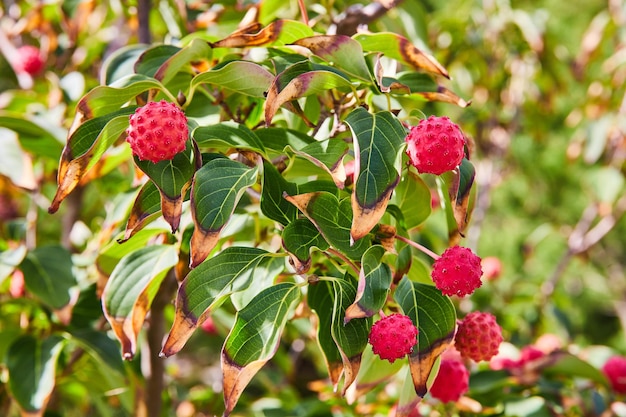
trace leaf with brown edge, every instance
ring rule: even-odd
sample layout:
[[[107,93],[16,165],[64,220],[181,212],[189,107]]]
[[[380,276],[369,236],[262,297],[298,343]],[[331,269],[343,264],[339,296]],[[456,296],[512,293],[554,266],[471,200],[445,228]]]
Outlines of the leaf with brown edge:
[[[228,416],[235,406],[243,390],[262,366],[273,357],[279,345],[281,335],[287,322],[300,302],[302,296],[300,286],[294,283],[285,282],[274,285],[263,290],[258,294],[242,309],[237,314],[235,322],[226,340],[222,350],[221,359],[223,378],[225,409],[224,415]]]
[[[450,299],[443,295],[435,286],[410,281],[406,276],[399,283],[394,294],[394,298],[401,308],[404,314],[408,316],[419,329],[417,346],[409,356],[409,363],[415,391],[422,399],[427,393],[427,381],[437,358],[446,350],[453,340],[456,327],[456,311]]]
[[[443,185],[447,191],[443,193],[447,219],[449,239],[449,244],[457,244],[460,238],[464,236],[464,232],[469,222],[474,203],[476,190],[473,186],[475,175],[475,169],[473,165],[470,161],[464,158],[460,166],[453,171],[444,173],[440,178],[440,184],[443,180]]]
[[[299,150],[294,150],[289,146],[286,148],[298,156],[307,160],[326,171],[332,178],[336,186],[340,189],[344,188],[346,176],[343,160],[349,149],[348,144],[341,140],[333,139],[326,139],[328,140],[318,141],[312,143]]]
[[[161,209],[160,191],[152,181],[147,181],[141,188],[132,207],[126,226],[124,236],[118,243],[124,243],[139,231],[145,227],[150,221],[157,217]]]
[[[294,64],[278,75],[269,88],[266,99],[265,114],[265,123],[269,126],[275,114],[282,105],[302,97],[321,93],[328,90],[336,88],[345,91],[351,91],[354,87],[347,77],[331,67],[314,64],[306,61]]]
[[[364,58],[362,47],[356,40],[344,35],[318,35],[297,40],[294,44],[308,48],[314,54],[323,59],[328,63],[336,67],[344,72],[369,83],[371,78],[367,64]]]
[[[360,107],[351,112],[345,120],[352,132],[355,156],[354,173],[354,187],[352,195],[352,206],[353,216],[351,230],[351,236],[354,241],[361,239],[376,225],[384,213],[393,191],[400,179],[400,165],[405,142],[406,131],[396,117],[389,112],[383,112],[372,114]]]
[[[360,43],[363,49],[368,52],[380,52],[389,57],[397,60],[411,66],[416,69],[421,70],[445,77],[449,79],[449,75],[445,68],[433,57],[429,54],[419,49],[403,36],[393,33],[362,33],[354,36],[353,38]]]
[[[137,337],[143,325],[144,320],[150,308],[153,299],[168,271],[175,266],[178,260],[176,248],[171,245],[154,245],[141,248],[123,257],[114,269],[104,289],[102,296],[102,304],[104,315],[109,322],[116,336],[120,340],[124,359],[133,359],[136,350]]]
[[[296,219],[285,226],[282,235],[282,241],[283,247],[289,254],[291,263],[297,274],[303,274],[308,271],[311,265],[311,252],[313,248],[317,248],[322,251],[328,249],[329,245],[315,226],[307,219]]]
[[[55,213],[64,199],[72,192],[79,183],[84,175],[97,163],[107,149],[115,142],[128,126],[130,114],[134,112],[135,107],[128,107],[109,114],[89,120],[82,124],[70,135],[62,153],[57,176],[58,188],[49,209],[49,213]]]
[[[261,249],[234,246],[226,249],[202,263],[188,273],[179,288],[176,300],[176,311],[174,321],[162,350],[161,356],[169,357],[181,350],[198,325],[204,321],[212,309],[221,304],[225,298],[234,293],[248,288],[256,273],[261,274],[265,272],[263,267],[272,257],[285,256],[270,253]]]
[[[190,267],[194,268],[203,262],[216,245],[219,239],[219,234],[228,221],[245,190],[256,183],[259,167],[250,168],[239,162],[233,161],[227,158],[219,157],[208,162],[200,169],[196,173],[191,190],[191,209],[195,227],[191,242],[191,258]]]
[[[332,382],[336,390],[342,372],[344,376],[344,382],[342,390],[343,395],[356,379],[361,363],[361,357],[366,346],[372,322],[371,318],[354,319],[344,324],[345,311],[352,302],[356,294],[356,281],[348,276],[340,278],[330,277],[321,277],[316,283],[309,285],[308,302],[319,318],[318,331],[318,342],[323,352]]]
[[[454,104],[460,107],[464,108],[470,105],[471,101],[466,101],[448,89],[439,85],[436,92],[419,92],[418,94],[422,95],[425,98],[430,101],[436,101]]]
[[[353,319],[358,318],[371,317],[379,311],[385,304],[392,280],[392,275],[391,270],[387,264],[380,261],[385,253],[385,249],[382,246],[376,245],[369,248],[364,254],[362,258],[356,295],[354,301],[346,310],[344,321],[346,323]]]
[[[246,28],[238,30],[225,38],[210,44],[213,48],[218,48],[222,47],[227,48],[247,47],[254,46],[283,45],[291,43],[298,39],[314,35],[313,30],[306,25],[300,22],[289,20],[276,20],[260,30],[258,25],[252,25]],[[259,30],[255,33],[250,32]]]

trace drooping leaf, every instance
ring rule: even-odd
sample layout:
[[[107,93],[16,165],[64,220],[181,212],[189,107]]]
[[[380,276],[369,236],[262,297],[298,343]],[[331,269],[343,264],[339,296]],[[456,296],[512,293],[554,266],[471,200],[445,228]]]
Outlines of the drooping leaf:
[[[255,130],[255,133],[264,145],[266,149],[274,151],[279,154],[282,155],[285,148],[289,146],[293,149],[298,150],[316,141],[315,139],[301,132],[282,128],[278,128],[268,127],[268,128]]]
[[[347,73],[366,82],[371,80],[369,70],[363,54],[363,50],[360,43],[349,37],[344,35],[319,35],[297,40],[294,44],[305,47],[330,64]]]
[[[434,286],[410,281],[407,277],[403,277],[397,287],[394,294],[394,298],[400,306],[404,314],[410,317],[413,322],[418,326],[418,345],[409,356],[409,363],[416,393],[422,398],[427,392],[427,381],[436,360],[445,350],[453,340],[456,324],[456,312],[454,306],[448,297],[442,295],[440,291]]]
[[[405,230],[409,230],[422,224],[430,215],[432,210],[431,205],[431,194],[430,190],[419,175],[409,170],[405,174],[396,188],[392,201],[400,209],[403,216],[403,222],[402,226]]]
[[[108,277],[113,271],[122,258],[139,249],[149,245],[151,240],[153,240],[157,235],[169,232],[167,227],[164,223],[163,227],[157,227],[141,230],[128,239],[121,242],[116,240],[112,240],[106,245],[101,248],[96,261],[97,270]]]
[[[286,199],[297,207],[317,228],[328,243],[342,252],[351,259],[360,259],[363,254],[371,244],[371,239],[367,238],[361,239],[351,244],[350,227],[352,220],[352,212],[349,199],[345,198],[339,201],[337,197],[329,192],[313,192],[291,196],[285,196]]]
[[[267,288],[257,295],[248,305],[238,312],[235,322],[225,342],[221,356],[223,375],[224,396],[226,408],[224,415],[228,416],[236,404],[242,392],[261,367],[273,357],[278,347],[281,335],[287,321],[300,301],[301,297],[301,290],[299,286],[293,283],[284,282]]]
[[[404,146],[406,133],[399,121],[389,112],[381,112],[373,115],[360,106],[349,114],[345,121],[352,130],[355,154],[354,177],[354,190],[352,196],[352,208],[354,215],[352,220],[351,233],[352,239],[356,241],[365,236],[378,222],[384,213],[392,193],[400,179],[400,171],[401,153]]]
[[[191,101],[192,95],[198,87],[203,84],[215,84],[221,89],[225,89],[246,95],[263,98],[275,76],[265,68],[255,63],[247,61],[232,61],[218,68],[201,73],[194,77],[191,83],[188,100]]]
[[[224,151],[234,148],[242,150],[249,150],[260,154],[266,157],[264,146],[255,133],[242,124],[223,123],[207,126],[202,126],[194,129],[191,135],[197,143],[201,150],[208,149],[216,149]]]
[[[137,74],[154,78],[159,69],[173,56],[179,52],[182,48],[171,44],[158,44],[145,50],[139,57],[135,63],[134,69]]]
[[[122,243],[126,241],[139,231],[159,214],[161,209],[161,198],[159,190],[153,181],[147,181],[141,188],[132,207],[126,226],[124,237],[118,243]]]
[[[203,262],[216,245],[221,231],[228,221],[245,190],[256,183],[258,167],[250,168],[243,164],[226,158],[217,158],[208,162],[196,173],[191,190],[191,206],[195,229],[191,239],[191,267],[193,268]]]
[[[125,359],[133,359],[136,349],[137,337],[149,310],[153,299],[168,271],[177,263],[178,259],[175,247],[171,245],[155,245],[142,248],[123,257],[113,271],[106,285],[102,295],[102,304],[104,314],[122,345],[122,354]]]
[[[43,416],[44,411],[55,385],[55,378],[57,361],[65,342],[62,337],[55,335],[42,339],[38,339],[31,335],[24,335],[13,342],[7,353],[6,364],[9,375],[9,381],[8,385],[12,396],[27,415],[35,417]]]
[[[176,312],[175,319],[161,353],[162,356],[170,356],[181,350],[197,326],[204,321],[212,309],[220,304],[226,297],[235,292],[243,290],[250,285],[254,277],[256,268],[275,255],[258,248],[236,247],[230,247],[202,263],[197,267],[189,272],[179,288],[176,300]]]
[[[431,55],[417,48],[408,40],[402,36],[394,33],[361,33],[352,37],[361,44],[363,50],[370,52],[380,52],[389,57],[397,60],[411,66],[416,69],[421,70],[445,77],[449,78],[448,72]]]
[[[127,107],[106,115],[88,120],[80,125],[69,137],[62,154],[57,177],[58,188],[48,212],[52,213],[56,212],[60,204],[79,183],[82,178],[99,160],[107,149],[115,142],[128,126],[129,122],[129,115],[134,112],[135,107]]]
[[[133,45],[128,45],[118,49],[109,55],[105,60],[102,66],[101,73],[101,83],[104,85],[109,85],[126,76],[132,75],[134,72],[134,65],[139,57],[149,46],[145,44],[135,44]]]
[[[300,150],[292,150],[294,154],[311,162],[317,166],[325,170],[333,179],[337,187],[343,189],[346,177],[344,166],[342,162],[349,149],[348,144],[341,140],[327,139],[328,140],[314,142],[306,146]]]
[[[38,156],[44,156],[53,160],[57,160],[63,147],[61,139],[66,132],[57,133],[56,129],[46,124],[43,120],[17,113],[8,111],[0,110],[0,126],[13,131],[17,133],[20,145],[26,151]]]
[[[308,271],[311,265],[311,249],[316,248],[323,251],[328,249],[329,245],[315,226],[307,219],[297,219],[286,225],[282,233],[282,238],[283,246],[290,256],[290,260],[295,269],[297,274],[302,274]]]
[[[475,175],[475,169],[473,165],[470,161],[464,158],[461,164],[456,170],[448,172],[442,176],[447,188],[447,195],[444,195],[448,220],[449,238],[451,244],[456,244],[463,235],[469,222],[473,208],[475,189],[473,186]]]
[[[103,372],[110,372],[110,369],[123,375],[124,371],[124,365],[121,357],[119,353],[119,346],[116,341],[103,332],[87,328],[81,328],[70,332],[72,337],[72,341],[75,342],[86,351],[100,364],[104,365]]]
[[[276,20],[260,30],[258,25],[252,25],[244,30],[239,30],[225,38],[211,44],[212,48],[217,48],[221,47],[230,48],[254,46],[285,45],[294,42],[294,41],[314,34],[311,28],[300,22],[289,20]]]
[[[356,318],[371,317],[379,311],[385,304],[392,280],[392,275],[391,270],[387,264],[381,261],[384,254],[385,250],[382,246],[376,245],[369,248],[364,254],[362,258],[357,291],[354,302],[346,309],[345,320],[347,322]]]
[[[18,267],[26,255],[27,251],[26,246],[21,245],[14,248],[8,249],[4,251],[0,252],[0,285],[8,276],[12,274],[14,270]]]
[[[356,292],[356,282],[348,276],[341,278],[324,277],[309,286],[308,299],[309,306],[316,312],[319,319],[318,330],[318,341],[325,357],[331,380],[336,388],[343,372],[344,376],[343,395],[355,379],[360,367],[362,353],[367,345],[368,337],[372,322],[371,318],[355,319],[347,323],[344,322],[346,310],[355,298]]]
[[[76,286],[77,282],[72,270],[73,266],[71,254],[68,250],[59,245],[51,245],[49,246],[41,246],[29,251],[21,263],[19,267],[24,274],[25,282],[27,289],[48,305],[58,311],[69,304],[71,300],[71,289]]]
[[[416,94],[428,101],[436,101],[454,104],[463,108],[469,106],[471,102],[466,101],[445,87],[439,84],[428,74],[413,72],[413,71],[400,74],[397,80],[393,79],[385,79],[386,84],[388,84],[393,94]]]
[[[170,225],[173,232],[177,230],[179,225],[183,202],[185,194],[191,183],[191,180],[199,164],[197,152],[193,148],[193,142],[188,139],[185,150],[177,154],[170,160],[166,160],[156,163],[149,161],[141,161],[135,156],[135,164],[153,181],[160,191],[161,199],[161,210],[164,218]]]
[[[293,65],[281,73],[277,75],[270,87],[267,94],[265,110],[265,117],[266,125],[270,125],[273,118],[280,106],[299,98],[321,93],[328,90],[337,88],[347,92],[354,88],[347,76],[330,67],[315,64],[305,61]]]

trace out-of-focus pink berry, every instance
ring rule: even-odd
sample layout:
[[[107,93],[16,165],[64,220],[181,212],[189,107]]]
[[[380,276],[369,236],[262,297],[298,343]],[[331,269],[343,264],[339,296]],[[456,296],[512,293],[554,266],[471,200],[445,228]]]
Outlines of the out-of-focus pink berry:
[[[491,256],[482,259],[481,264],[482,269],[483,273],[482,277],[487,280],[494,280],[500,277],[502,270],[502,263],[499,258]]]
[[[603,365],[602,370],[608,379],[614,391],[619,394],[626,394],[626,357],[620,356],[613,356],[607,360],[607,362]]]
[[[476,311],[467,315],[459,325],[455,338],[455,346],[462,356],[476,361],[489,360],[498,353],[499,347],[503,339],[500,326],[497,324],[495,316],[489,313],[485,313]]]
[[[32,76],[36,75],[42,71],[45,65],[45,63],[38,48],[30,45],[26,45],[17,49],[17,55],[18,59],[15,65],[15,71],[29,74]]]
[[[24,296],[25,292],[25,284],[24,275],[20,269],[14,271],[11,277],[10,283],[9,290],[10,295],[14,298],[19,298]]]
[[[440,365],[439,371],[430,390],[431,395],[443,402],[454,402],[458,401],[460,397],[468,391],[469,387],[469,373],[463,362],[451,359],[442,359]]]

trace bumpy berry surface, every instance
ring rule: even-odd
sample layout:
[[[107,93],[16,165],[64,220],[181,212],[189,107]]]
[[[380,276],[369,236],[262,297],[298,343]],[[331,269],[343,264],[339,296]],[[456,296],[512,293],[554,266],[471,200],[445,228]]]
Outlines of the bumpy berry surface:
[[[374,353],[379,355],[381,359],[385,359],[393,363],[397,359],[401,358],[410,353],[417,342],[418,329],[409,317],[401,314],[392,314],[378,321],[372,326],[369,337],[369,341],[372,347]]]
[[[476,311],[471,313],[466,316],[459,326],[455,338],[455,346],[462,356],[476,361],[489,360],[498,353],[500,344],[503,340],[500,326],[497,324],[495,316],[489,313],[485,313]]]
[[[445,295],[457,295],[461,297],[471,294],[482,285],[481,278],[482,273],[481,264],[481,259],[468,248],[455,246],[447,249],[434,263],[431,276],[437,288]]]
[[[617,393],[622,394],[626,394],[626,357],[618,356],[612,356],[604,365],[602,370],[606,376],[609,380],[613,389]]]
[[[41,56],[39,49],[30,45],[26,45],[21,47],[17,49],[18,57],[18,61],[15,66],[17,72],[22,72],[27,73],[31,75],[35,75],[42,71],[45,64]]]
[[[142,107],[138,108],[134,114],[130,116],[130,125],[126,132],[127,136],[126,140],[130,145],[133,154],[141,160],[147,160],[155,163],[171,159],[185,149],[188,136],[187,118],[182,111],[174,104],[163,100],[159,102],[151,102]]]
[[[443,402],[458,401],[460,397],[468,391],[469,387],[469,373],[466,367],[461,361],[452,359],[442,359],[440,365],[439,371],[430,390],[431,395]]]
[[[441,117],[431,116],[427,119],[421,120],[418,125],[413,127],[406,138],[407,146],[407,151],[411,164],[416,167],[420,173],[430,173],[438,175],[456,168],[462,161],[464,153],[465,138],[460,128],[447,117]]]

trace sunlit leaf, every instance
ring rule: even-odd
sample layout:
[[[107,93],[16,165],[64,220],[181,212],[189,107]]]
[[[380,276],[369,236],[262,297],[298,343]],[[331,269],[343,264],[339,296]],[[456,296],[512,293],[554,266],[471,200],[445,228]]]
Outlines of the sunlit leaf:
[[[7,111],[0,110],[0,126],[13,131],[17,133],[20,144],[23,149],[37,156],[43,156],[57,160],[63,147],[62,143],[57,134],[44,123],[38,119],[21,114]]]
[[[225,151],[234,148],[242,150],[249,150],[265,156],[265,151],[264,146],[255,133],[242,124],[226,123],[222,123],[208,126],[202,126],[194,129],[191,135],[197,143],[201,150],[207,149],[216,149]]]
[[[180,70],[181,71],[186,66],[188,72],[192,72],[190,62],[197,61],[203,59],[210,59],[211,55],[211,49],[206,41],[199,39],[193,39],[190,43],[167,59],[158,69],[154,75],[154,78],[160,81],[164,84],[168,84]]]
[[[212,309],[220,304],[232,293],[246,289],[251,283],[254,277],[256,268],[275,255],[258,248],[234,247],[228,248],[207,260],[189,272],[179,288],[176,300],[176,315],[173,324],[161,353],[162,356],[170,356],[181,350],[198,325],[204,321]]]
[[[222,89],[228,90],[255,97],[263,98],[275,76],[266,69],[258,64],[247,61],[232,61],[216,69],[204,72],[194,77],[191,83],[190,97],[187,100],[191,100],[193,92],[202,84],[213,84]]]
[[[226,158],[217,158],[208,162],[196,173],[191,190],[191,207],[195,228],[191,241],[191,268],[195,267],[203,262],[216,245],[221,231],[228,221],[245,190],[256,183],[258,167],[250,168],[243,164]]]
[[[222,351],[221,359],[223,374],[224,395],[226,407],[225,415],[229,415],[236,404],[242,392],[253,377],[266,362],[273,357],[278,347],[281,335],[287,321],[300,301],[301,297],[301,291],[299,286],[293,283],[281,283],[265,289],[254,298],[248,305],[238,312],[235,322],[227,338]]]
[[[22,149],[20,145],[16,134],[0,127],[0,148],[2,151],[0,154],[0,174],[8,178],[12,183],[18,187],[29,190],[35,190],[38,185],[35,177],[32,158],[26,153]]]
[[[356,318],[371,317],[379,311],[386,302],[392,280],[392,275],[391,270],[387,264],[381,261],[386,250],[381,246],[377,245],[369,248],[364,254],[362,258],[357,291],[354,302],[346,309],[345,320],[346,322]]]
[[[422,70],[449,78],[447,71],[431,55],[417,48],[408,40],[402,36],[394,33],[361,33],[354,36],[353,38],[360,43],[364,50],[370,52],[380,52],[389,57],[397,60],[411,66],[416,69]]]
[[[316,55],[323,59],[331,65],[335,66],[342,71],[351,75],[364,81],[370,81],[371,78],[367,64],[364,58],[363,51],[360,43],[349,37],[344,35],[320,35],[297,40],[293,43],[310,49]]]
[[[251,46],[272,45],[283,45],[291,43],[297,40],[314,34],[311,28],[300,22],[288,20],[276,20],[260,30],[257,25],[251,26],[248,31],[243,31],[239,30],[225,38],[216,42],[210,43],[213,48],[223,47],[230,48]]]
[[[352,131],[355,154],[354,177],[354,190],[352,194],[352,208],[354,215],[352,220],[351,233],[352,239],[356,241],[366,235],[378,222],[384,213],[392,193],[400,179],[400,166],[402,151],[405,141],[406,131],[397,119],[389,112],[372,114],[360,107],[349,113],[346,122]]]
[[[432,210],[431,205],[431,192],[420,176],[409,170],[404,175],[395,190],[392,201],[398,206],[402,213],[403,217],[403,222],[402,226],[405,230],[409,230],[422,224],[430,215]]]
[[[409,362],[415,390],[418,395],[423,398],[427,392],[427,381],[436,360],[445,350],[453,340],[456,324],[456,312],[454,306],[448,297],[442,295],[435,286],[413,282],[405,277],[400,282],[395,290],[394,297],[405,315],[409,316],[419,329],[418,344],[409,357]]]
[[[24,335],[13,342],[7,353],[6,364],[9,375],[9,381],[8,385],[12,396],[17,402],[22,410],[32,416],[43,416],[46,406],[55,386],[55,378],[57,361],[65,342],[60,336],[54,335],[43,339],[28,335]]]
[[[176,263],[178,259],[175,247],[171,245],[155,245],[142,248],[123,257],[113,271],[105,287],[102,297],[102,303],[104,314],[122,345],[122,354],[125,359],[132,359],[136,351],[137,337],[149,310],[153,299],[167,273]]]
[[[14,248],[5,250],[0,253],[0,286],[4,280],[13,273],[13,272],[20,264],[26,255],[27,251],[26,246],[21,245]]]
[[[61,156],[57,178],[58,188],[52,203],[48,210],[51,214],[57,211],[61,202],[69,195],[78,184],[84,175],[95,165],[105,152],[119,137],[127,129],[129,122],[129,115],[134,112],[135,107],[128,107],[106,115],[88,120],[77,128],[70,136]]]

